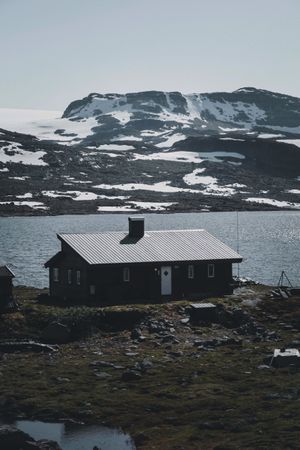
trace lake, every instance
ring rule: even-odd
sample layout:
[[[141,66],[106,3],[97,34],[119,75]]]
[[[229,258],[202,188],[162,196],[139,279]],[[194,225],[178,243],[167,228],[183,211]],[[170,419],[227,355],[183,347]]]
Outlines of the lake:
[[[46,439],[56,441],[63,450],[92,450],[95,446],[102,450],[135,450],[136,448],[130,436],[124,433],[120,430],[96,425],[67,425],[63,423],[52,423],[36,421],[29,421],[23,420],[13,423],[17,428],[26,433],[36,440]]]
[[[204,228],[233,248],[237,250],[237,220],[239,224],[239,252],[244,258],[244,262],[240,266],[240,276],[248,277],[259,282],[272,285],[277,284],[281,271],[285,270],[289,278],[294,285],[300,285],[300,211],[278,211],[273,212],[238,212],[199,213],[157,214],[145,214],[145,228],[149,230],[172,229],[187,229]],[[16,275],[15,284],[42,287],[48,287],[48,272],[42,265],[61,248],[55,233],[66,232],[95,232],[128,230],[128,216],[123,214],[102,214],[100,215],[76,215],[33,217],[0,217],[0,264],[9,264]],[[234,267],[234,273],[237,274],[237,267]]]

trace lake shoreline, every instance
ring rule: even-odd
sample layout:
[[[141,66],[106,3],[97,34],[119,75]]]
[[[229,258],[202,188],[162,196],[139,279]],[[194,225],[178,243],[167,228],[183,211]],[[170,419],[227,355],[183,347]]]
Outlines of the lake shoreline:
[[[294,285],[300,285],[299,275],[297,268],[300,264],[300,211],[290,210],[288,211],[243,211],[238,213],[234,212],[188,213],[156,213],[144,214],[146,230],[169,230],[204,229],[233,249],[239,248],[239,252],[244,259],[240,266],[234,265],[232,274],[252,279],[264,284],[275,285],[284,269]],[[8,264],[17,277],[13,281],[18,285],[32,285],[39,288],[48,286],[48,272],[42,265],[60,250],[60,244],[57,238],[57,233],[96,233],[120,231],[128,232],[128,214],[112,214],[67,215],[30,217],[0,217],[0,228],[3,237],[0,241],[0,265]]]
[[[27,217],[54,217],[79,215],[82,216],[97,215],[101,216],[109,214],[116,215],[155,214],[163,215],[168,214],[180,214],[203,213],[216,213],[239,212],[277,212],[300,211],[300,209],[294,208],[275,207],[271,205],[257,206],[242,205],[238,208],[216,208],[206,209],[188,208],[184,209],[180,208],[178,209],[174,208],[161,211],[159,210],[143,209],[137,210],[132,210],[100,211],[87,209],[82,211],[76,209],[73,212],[72,210],[65,212],[65,210],[52,212],[45,210],[40,211],[32,209],[20,212],[18,207],[9,209],[9,212],[0,211],[0,218]]]

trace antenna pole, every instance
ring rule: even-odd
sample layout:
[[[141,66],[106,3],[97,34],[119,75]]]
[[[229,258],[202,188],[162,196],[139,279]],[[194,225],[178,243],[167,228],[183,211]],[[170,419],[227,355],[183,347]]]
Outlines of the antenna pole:
[[[237,210],[236,212],[236,216],[237,232],[237,253],[239,253],[239,215]],[[238,262],[238,281],[240,277],[240,266]]]

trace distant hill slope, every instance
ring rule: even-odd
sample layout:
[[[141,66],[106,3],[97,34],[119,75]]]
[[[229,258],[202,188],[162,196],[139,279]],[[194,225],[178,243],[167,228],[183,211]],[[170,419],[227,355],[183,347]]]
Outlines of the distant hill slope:
[[[63,118],[68,118],[74,121],[86,120],[92,118],[96,120],[98,125],[92,129],[93,133],[85,139],[85,143],[90,143],[94,144],[111,141],[133,141],[169,147],[175,142],[190,136],[208,136],[231,133],[247,134],[253,132],[258,134],[267,132],[279,137],[283,134],[287,134],[293,137],[300,137],[300,99],[293,97],[253,88],[243,88],[231,93],[222,92],[218,93],[196,94],[185,95],[178,92],[169,92],[153,91],[124,94],[91,94],[83,99],[72,102],[63,113]]]
[[[0,147],[0,214],[44,214],[149,211],[184,211],[254,209],[300,209],[300,99],[255,88],[243,88],[231,93],[192,94],[186,95],[176,92],[162,92],[154,91],[125,94],[91,94],[83,99],[72,102],[60,118],[58,112],[33,112],[0,110]]]

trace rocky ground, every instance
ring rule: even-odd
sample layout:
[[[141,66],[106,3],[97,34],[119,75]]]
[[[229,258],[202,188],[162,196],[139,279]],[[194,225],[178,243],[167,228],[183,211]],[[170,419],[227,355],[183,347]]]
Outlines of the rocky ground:
[[[24,157],[24,161],[2,163],[0,157],[0,216],[23,215],[51,215],[141,211],[158,212],[224,211],[243,210],[300,209],[299,197],[300,189],[299,173],[300,153],[297,146],[266,139],[230,137],[223,138],[215,137],[192,137],[177,143],[165,154],[163,150],[135,143],[131,151],[99,151],[78,145],[72,147],[35,139],[34,137],[1,130],[0,152],[5,152],[5,158],[16,160]],[[35,159],[34,164],[28,164],[28,158]],[[39,160],[37,154],[45,154]]]
[[[139,449],[270,449],[299,449],[299,428],[300,370],[294,367],[276,369],[269,366],[274,348],[300,346],[300,298],[274,299],[270,297],[270,288],[263,286],[249,286],[237,289],[233,295],[208,300],[217,305],[216,321],[191,323],[189,301],[184,301],[155,305],[137,305],[124,307],[91,308],[82,306],[65,308],[40,304],[36,297],[43,292],[33,288],[17,287],[14,294],[19,301],[20,311],[2,315],[0,322],[0,356],[1,360],[0,379],[0,411],[3,420],[20,418],[72,421],[121,427],[132,435]],[[65,333],[60,334],[60,344],[54,344],[55,340],[45,329],[53,322],[62,324]],[[28,339],[51,344],[51,349],[29,347]]]

